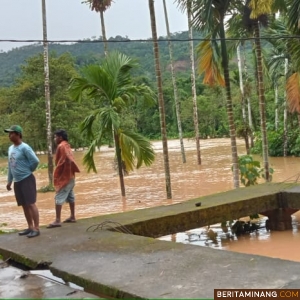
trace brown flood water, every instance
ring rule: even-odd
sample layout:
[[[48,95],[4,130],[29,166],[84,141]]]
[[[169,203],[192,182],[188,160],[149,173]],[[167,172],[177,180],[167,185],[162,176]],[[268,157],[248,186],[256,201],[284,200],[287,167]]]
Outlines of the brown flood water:
[[[81,172],[76,178],[76,213],[78,219],[101,215],[176,203],[201,196],[229,190],[233,188],[231,166],[230,139],[208,139],[201,141],[202,166],[198,166],[196,157],[195,142],[191,140],[185,140],[185,145],[187,160],[186,165],[181,162],[180,146],[178,140],[168,141],[169,150],[173,200],[166,200],[164,172],[161,141],[153,142],[154,147],[157,154],[155,163],[149,168],[145,167],[135,171],[125,177],[126,193],[126,199],[120,196],[119,180],[115,171],[113,162],[114,154],[113,150],[103,146],[100,152],[96,153],[95,157],[98,173],[87,173],[81,165]],[[219,226],[215,225],[213,229],[219,234],[215,244],[205,236],[206,229],[202,228],[164,238],[163,239],[206,246],[244,253],[249,253],[300,261],[300,252],[296,250],[300,247],[299,223],[300,219],[300,214],[296,213],[294,217],[294,226],[292,231],[280,232],[268,232],[264,229],[238,238],[222,233]],[[20,229],[25,227],[25,222],[22,209],[17,206],[12,192],[7,192],[5,188],[6,184],[6,176],[0,175],[1,192],[0,197],[0,223],[6,223],[5,228],[13,228]],[[275,170],[273,178],[274,182],[292,181],[297,179],[300,169],[300,158],[296,157],[270,158],[270,165]],[[38,193],[38,204],[41,225],[45,225],[54,220],[54,193]],[[47,170],[39,170],[35,172],[38,188],[47,185]],[[239,155],[245,154],[243,140],[238,140]],[[75,152],[76,160],[80,166],[84,152]],[[69,216],[68,206],[64,205],[62,215],[63,219]],[[46,162],[46,155],[39,155],[41,162]],[[0,158],[0,166],[6,166],[6,160]],[[255,158],[261,161],[260,157]]]

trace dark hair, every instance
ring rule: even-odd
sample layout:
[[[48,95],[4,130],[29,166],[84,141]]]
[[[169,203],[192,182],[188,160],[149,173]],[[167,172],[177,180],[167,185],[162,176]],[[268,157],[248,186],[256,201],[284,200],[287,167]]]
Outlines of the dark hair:
[[[66,131],[62,129],[58,129],[60,130],[57,130],[53,133],[57,136],[63,137],[62,138],[63,140],[68,141],[68,135]]]

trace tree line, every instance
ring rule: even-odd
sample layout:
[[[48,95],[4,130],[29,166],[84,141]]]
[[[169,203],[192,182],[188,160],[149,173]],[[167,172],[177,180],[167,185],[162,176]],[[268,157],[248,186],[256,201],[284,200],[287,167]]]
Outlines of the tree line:
[[[265,179],[269,178],[268,155],[299,155],[298,139],[299,133],[300,90],[299,85],[299,41],[292,36],[299,34],[296,12],[300,10],[300,4],[296,1],[250,0],[252,1],[177,0],[187,17],[190,32],[176,34],[180,36],[189,36],[190,42],[172,42],[172,38],[178,36],[168,34],[168,44],[156,37],[153,0],[149,0],[149,9],[151,17],[153,52],[147,43],[122,43],[122,52],[134,58],[139,57],[140,68],[131,69],[133,83],[138,85],[143,84],[154,90],[158,90],[156,104],[146,108],[142,102],[134,102],[120,113],[123,124],[138,133],[151,139],[162,137],[164,148],[164,157],[168,156],[166,138],[179,137],[182,130],[182,137],[218,137],[229,136],[231,140],[234,186],[239,187],[238,155],[236,147],[236,137],[244,138],[247,152],[259,153],[263,155]],[[81,102],[75,101],[68,92],[72,78],[83,76],[81,67],[87,65],[101,65],[106,63],[108,53],[114,52],[117,43],[107,43],[104,27],[104,13],[111,5],[111,1],[87,0],[92,9],[100,13],[102,29],[101,43],[88,44],[91,51],[92,46],[102,47],[101,51],[86,52],[78,56],[59,50],[65,47],[80,49],[85,48],[84,42],[73,45],[50,45],[58,50],[51,53],[49,62],[52,124],[53,128],[61,127],[68,128],[74,147],[81,147],[90,144],[89,136],[81,133],[78,124],[100,104],[95,100],[83,96]],[[26,64],[16,67],[19,73],[14,82],[0,76],[2,86],[0,100],[0,112],[5,124],[15,122],[24,124],[24,129],[29,133],[28,140],[37,149],[46,149],[44,106],[43,58],[40,53],[27,59]],[[198,43],[191,42],[195,33],[203,39]],[[194,83],[191,77],[195,66],[198,71]],[[6,145],[1,136],[0,145],[3,153]],[[8,57],[14,52],[22,51],[16,49],[10,52],[0,54]],[[39,46],[35,45],[32,50],[37,51]],[[25,52],[31,47],[23,47]],[[120,40],[129,38],[115,37]],[[274,12],[280,12],[279,18]],[[192,62],[195,54],[196,61]],[[168,167],[165,160],[166,172]]]

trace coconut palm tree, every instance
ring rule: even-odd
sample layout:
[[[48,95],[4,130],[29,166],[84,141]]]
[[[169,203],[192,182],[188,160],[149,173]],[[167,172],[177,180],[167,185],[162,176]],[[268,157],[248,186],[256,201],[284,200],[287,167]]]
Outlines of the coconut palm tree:
[[[297,111],[298,115],[298,121],[300,118],[300,96],[299,73],[300,69],[299,50],[300,44],[298,39],[282,39],[283,36],[290,36],[300,33],[300,31],[298,27],[294,25],[295,21],[298,25],[298,14],[296,17],[295,12],[300,11],[300,6],[298,2],[292,1],[287,1],[288,7],[287,13],[272,22],[270,28],[266,31],[266,35],[273,37],[269,41],[273,46],[273,52],[269,62],[270,71],[277,80],[276,84],[279,78],[284,76],[284,80],[286,84],[286,88],[284,92],[284,101],[283,105],[284,111],[283,125],[284,133],[283,137],[284,139],[284,147],[283,152],[286,157],[288,150],[288,124],[287,119],[288,115],[287,111],[288,107],[292,112]]]
[[[194,49],[193,32],[192,19],[191,21],[192,15],[192,9],[191,11],[192,0],[175,0],[179,7],[182,11],[187,13],[188,30],[189,38],[189,48],[190,56],[191,74],[192,91],[193,107],[193,116],[195,135],[196,146],[197,160],[198,164],[201,165],[201,161],[200,138],[199,130],[198,109],[197,100],[196,83],[195,68]]]
[[[89,65],[82,70],[83,76],[72,79],[69,89],[70,94],[73,99],[80,101],[83,96],[88,97],[91,101],[95,101],[98,108],[85,118],[81,126],[81,130],[91,142],[87,152],[84,157],[83,162],[86,166],[88,171],[97,172],[93,157],[96,147],[101,145],[103,138],[111,136],[111,128],[113,128],[116,155],[122,196],[125,196],[125,188],[123,170],[123,164],[128,172],[143,165],[149,166],[153,162],[155,157],[153,148],[148,140],[123,124],[122,117],[128,108],[137,100],[143,99],[150,105],[155,104],[155,95],[150,88],[145,85],[133,85],[130,72],[132,68],[137,66],[134,60],[127,56],[118,52],[113,52],[107,55],[102,65]]]
[[[102,39],[104,43],[104,52],[106,56],[108,52],[108,45],[106,35],[106,31],[104,19],[104,13],[111,5],[113,1],[111,0],[86,0],[81,3],[85,3],[89,4],[91,10],[94,11],[95,11],[100,14],[101,27],[102,35]]]
[[[191,76],[192,86],[193,108],[193,117],[195,133],[196,146],[197,160],[198,164],[201,165],[201,161],[200,140],[199,128],[198,111],[197,98],[196,85],[195,66],[194,51],[193,30],[191,16],[192,13],[191,8],[191,0],[189,0],[186,7],[187,11],[188,24],[189,40],[190,59],[191,67]]]
[[[275,94],[275,129],[278,130],[279,119],[278,112],[278,105],[279,107],[278,98],[279,100],[278,93],[278,85],[283,75],[284,79],[284,83],[286,87],[286,82],[289,70],[289,60],[286,51],[278,52],[277,49],[273,49],[272,55],[269,61],[269,67]],[[283,114],[284,114],[283,119],[283,138],[284,142],[283,155],[287,157],[288,147],[288,131],[287,116],[288,118],[287,109],[287,100],[286,89],[284,89],[284,93]]]
[[[163,94],[162,83],[160,63],[159,56],[159,51],[157,34],[155,13],[154,2],[153,0],[148,0],[150,17],[151,24],[151,28],[153,43],[153,47],[155,62],[155,68],[157,83],[158,95],[158,99],[160,119],[161,135],[162,139],[163,151],[164,163],[165,173],[166,187],[167,199],[172,199],[171,181],[169,161],[168,148],[165,115],[165,108]]]
[[[49,187],[53,187],[53,166],[52,139],[51,116],[51,102],[50,95],[49,72],[49,61],[48,52],[47,29],[46,8],[46,4],[45,0],[42,0],[42,11],[43,33],[43,39],[44,61],[44,77],[45,93],[46,115],[46,125],[47,143],[48,169]]]
[[[234,71],[234,77],[232,81],[235,85],[239,85],[241,98],[242,124],[238,125],[237,131],[238,135],[244,137],[247,154],[250,154],[249,139],[249,134],[251,131],[250,127],[247,123],[246,104],[246,98],[248,103],[248,110],[250,105],[249,97],[246,96],[245,87],[243,77],[243,64],[245,67],[245,62],[242,58],[242,52],[241,48],[244,47],[245,40],[243,39],[248,36],[245,34],[246,30],[241,29],[242,20],[242,16],[238,10],[237,10],[235,14],[228,20],[227,25],[226,36],[234,39],[227,42],[227,50],[230,56],[235,52],[236,52],[237,63],[238,67],[238,73]],[[249,110],[248,115],[249,117]]]
[[[296,110],[300,117],[300,43],[299,39],[287,39],[290,58],[293,67],[293,71],[287,80],[287,101],[288,99],[290,109],[292,112]],[[287,13],[287,23],[291,33],[295,35],[300,35],[300,2],[296,0],[286,0],[287,8],[288,6]]]
[[[248,143],[248,134],[250,135],[251,143],[251,147],[255,146],[254,145],[253,126],[252,116],[250,96],[250,87],[246,56],[245,49],[245,45],[246,41],[250,34],[243,26],[243,18],[242,14],[243,10],[243,5],[241,5],[236,7],[236,11],[228,21],[227,26],[226,34],[229,38],[233,38],[228,43],[228,50],[230,54],[236,51],[237,55],[238,68],[239,74],[239,79],[241,95],[242,111],[243,123],[243,130],[245,134],[245,139],[247,145]],[[250,148],[249,150],[246,144],[247,153],[249,154]],[[246,112],[246,107],[248,111],[248,115]]]
[[[207,37],[211,36],[213,41],[207,41],[200,47],[206,47],[208,51],[206,57],[206,62],[201,57],[203,67],[207,67],[206,70],[209,78],[213,80],[221,80],[218,68],[208,70],[209,66],[213,67],[212,60],[216,55],[215,51],[220,51],[222,61],[221,66],[222,64],[225,85],[227,114],[228,117],[231,143],[233,177],[234,187],[239,187],[239,176],[238,157],[236,139],[236,133],[233,115],[233,109],[229,73],[228,53],[225,38],[225,15],[232,13],[231,6],[235,1],[225,0],[220,1],[218,0],[200,0],[188,2],[191,0],[177,0],[186,7],[190,2],[191,6],[191,11],[193,15],[192,25]],[[216,39],[220,39],[220,47],[215,43]],[[215,47],[211,47],[213,43]]]
[[[258,88],[259,105],[260,115],[260,120],[262,139],[262,146],[264,170],[264,177],[267,182],[270,178],[269,170],[268,149],[268,145],[266,125],[266,108],[264,88],[263,71],[263,63],[261,43],[260,36],[260,24],[266,23],[266,14],[271,12],[271,7],[273,0],[268,0],[263,3],[258,3],[259,0],[247,0],[245,7],[245,15],[246,25],[249,31],[253,32],[255,38],[254,45],[255,43],[256,63],[257,80]]]
[[[168,15],[167,11],[166,0],[163,0],[164,13],[165,17],[166,28],[168,41],[169,54],[170,58],[171,73],[172,77],[172,81],[174,92],[174,98],[177,121],[177,124],[180,142],[182,161],[184,163],[186,163],[186,158],[183,139],[182,125],[181,123],[180,104],[179,100],[178,91],[175,74],[174,68],[173,51],[171,40],[171,36],[169,26]]]
[[[261,43],[261,39],[260,26],[267,26],[267,16],[278,9],[285,10],[285,5],[284,1],[280,0],[247,0],[246,2],[244,16],[245,16],[246,24],[248,29],[253,32],[255,48],[258,91],[261,129],[263,153],[264,175],[265,180],[268,181],[271,179],[270,175],[268,153],[268,143],[266,125],[266,109],[265,90],[263,74],[263,60]]]

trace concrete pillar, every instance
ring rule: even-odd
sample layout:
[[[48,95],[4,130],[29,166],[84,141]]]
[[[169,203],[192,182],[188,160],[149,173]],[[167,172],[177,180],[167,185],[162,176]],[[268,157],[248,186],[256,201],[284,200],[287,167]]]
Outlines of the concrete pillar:
[[[268,217],[268,219],[266,222],[266,229],[268,230],[281,231],[288,230],[292,229],[292,219],[291,215],[296,211],[293,209],[284,208],[280,208],[278,209],[274,209],[274,210],[262,213],[264,215]]]

